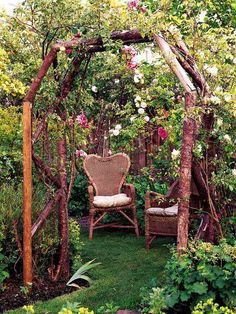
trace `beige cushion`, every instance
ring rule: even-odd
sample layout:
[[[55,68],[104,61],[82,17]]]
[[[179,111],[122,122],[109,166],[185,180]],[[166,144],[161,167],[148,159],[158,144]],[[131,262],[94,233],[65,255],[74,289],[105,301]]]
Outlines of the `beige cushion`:
[[[178,203],[170,207],[164,208],[157,207],[153,207],[148,209],[147,210],[146,212],[150,214],[153,214],[161,216],[177,216],[178,210]]]
[[[130,204],[132,199],[129,197],[124,193],[120,193],[112,196],[96,196],[94,197],[94,201],[93,203],[95,207],[100,207],[105,208],[122,206]]]

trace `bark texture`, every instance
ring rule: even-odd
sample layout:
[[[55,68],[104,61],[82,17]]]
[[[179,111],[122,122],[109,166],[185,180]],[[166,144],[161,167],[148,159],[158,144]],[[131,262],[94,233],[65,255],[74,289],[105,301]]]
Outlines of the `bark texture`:
[[[177,249],[180,254],[187,247],[188,239],[189,217],[189,204],[191,189],[191,180],[192,158],[192,151],[195,141],[196,131],[197,127],[195,119],[194,119],[192,110],[194,109],[196,100],[196,93],[192,92],[193,93],[185,93],[185,105],[186,117],[184,120],[182,139],[181,157],[180,174],[180,200],[178,214],[178,226]]]

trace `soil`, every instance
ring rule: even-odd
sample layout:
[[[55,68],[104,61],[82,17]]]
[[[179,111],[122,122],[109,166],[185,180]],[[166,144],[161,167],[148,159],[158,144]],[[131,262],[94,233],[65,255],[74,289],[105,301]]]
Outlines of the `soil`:
[[[14,279],[10,279],[5,283],[5,287],[4,291],[0,293],[0,313],[3,313],[5,311],[16,308],[21,307],[24,305],[31,304],[37,301],[42,300],[42,301],[54,298],[63,294],[70,293],[75,290],[75,288],[66,286],[65,282],[55,282],[57,283],[51,281],[47,278],[43,279],[42,278],[38,279],[34,279],[33,286],[31,292],[27,294],[22,291],[22,281],[16,278]]]

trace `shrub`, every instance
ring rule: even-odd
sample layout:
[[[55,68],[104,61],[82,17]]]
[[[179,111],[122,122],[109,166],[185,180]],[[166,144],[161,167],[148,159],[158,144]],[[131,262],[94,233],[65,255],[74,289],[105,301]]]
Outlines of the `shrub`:
[[[68,206],[70,215],[77,217],[79,217],[83,215],[87,215],[89,211],[89,207],[88,186],[88,181],[86,176],[84,172],[81,172],[81,174],[79,174],[75,180],[72,191],[70,201]]]
[[[81,261],[81,255],[80,257],[81,251],[82,245],[83,245],[80,239],[80,227],[78,223],[75,219],[71,218],[69,220],[69,236],[70,254],[71,266],[73,274],[82,264]]]
[[[171,258],[167,263],[165,268],[166,282],[163,289],[154,290],[145,301],[147,305],[143,313],[159,313],[166,308],[169,311],[173,312],[189,313],[199,301],[205,301],[210,298],[216,302],[221,306],[228,306],[230,309],[236,305],[236,282],[235,278],[236,262],[236,247],[228,244],[223,240],[219,245],[213,245],[209,243],[197,242],[190,242],[187,251],[179,257],[174,249]],[[154,305],[154,310],[150,311]],[[162,303],[162,307],[158,306]]]
[[[193,311],[192,314],[210,314],[214,313],[215,314],[235,314],[236,310],[236,308],[233,310],[232,310],[227,307],[223,306],[219,306],[219,304],[213,302],[213,299],[209,299],[205,302],[200,301],[196,306],[195,306]]]

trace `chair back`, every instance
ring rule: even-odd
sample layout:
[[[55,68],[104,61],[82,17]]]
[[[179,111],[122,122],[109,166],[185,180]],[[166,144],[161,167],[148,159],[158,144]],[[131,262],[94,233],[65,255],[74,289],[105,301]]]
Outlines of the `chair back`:
[[[91,154],[93,155],[87,155],[84,161],[84,169],[91,183],[95,189],[97,196],[109,196],[121,193],[121,188],[124,182],[126,176],[130,167],[130,160],[127,154],[119,153],[109,157],[101,157],[97,155]]]

